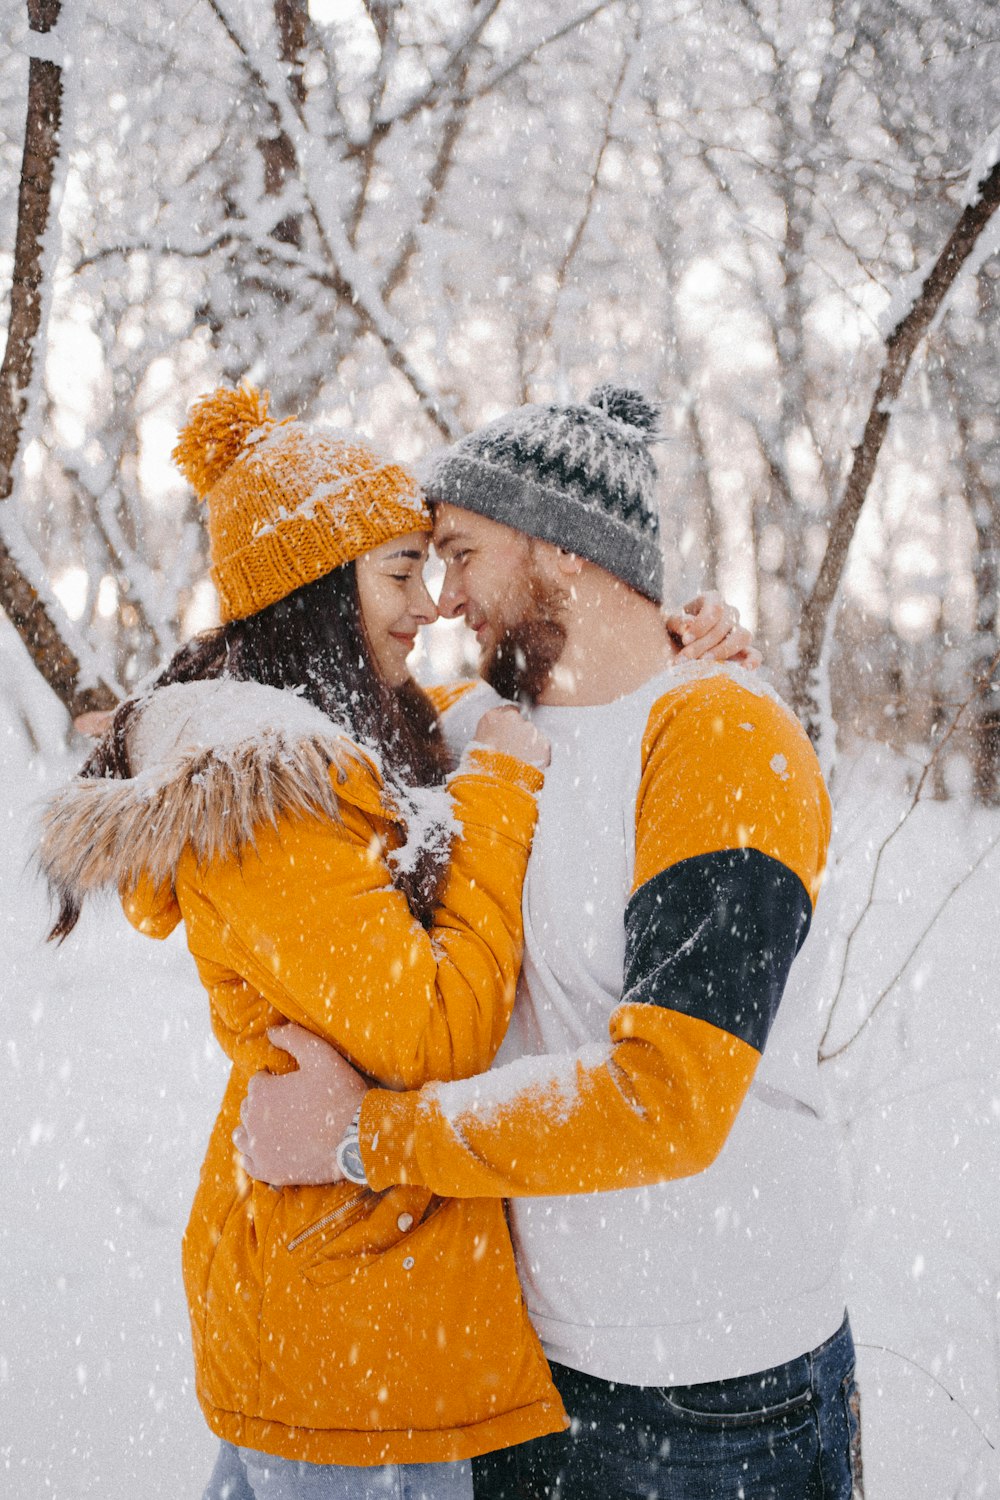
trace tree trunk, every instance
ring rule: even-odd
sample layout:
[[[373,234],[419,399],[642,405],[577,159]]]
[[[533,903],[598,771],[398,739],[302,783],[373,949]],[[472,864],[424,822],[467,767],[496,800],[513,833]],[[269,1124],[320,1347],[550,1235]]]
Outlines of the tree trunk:
[[[1000,161],[996,162],[980,183],[972,201],[965,208],[953,232],[926,279],[910,311],[898,323],[887,340],[885,361],[862,436],[854,452],[843,496],[834,510],[826,549],[814,588],[804,607],[800,629],[798,661],[792,675],[792,700],[814,742],[819,738],[822,719],[818,673],[828,633],[833,629],[833,606],[845,568],[850,544],[870,486],[892,413],[892,406],[899,394],[915,352],[959,272],[1000,203]]]
[[[74,719],[84,713],[114,708],[118,700],[115,692],[102,681],[91,687],[80,688],[80,662],[63,639],[38,593],[18,567],[4,544],[0,541],[0,600],[6,613],[24,642],[38,670]]]
[[[34,55],[30,59],[25,135],[20,182],[8,335],[0,377],[0,501],[10,500],[21,455],[36,353],[43,324],[44,296],[44,241],[52,209],[53,190],[63,119],[64,87],[60,64]],[[103,683],[80,689],[80,663],[66,643],[46,606],[13,557],[6,543],[0,538],[0,603],[25,643],[39,671],[72,715],[113,706],[117,696]],[[58,21],[62,0],[28,0],[29,25],[33,34],[48,34]]]
[[[274,17],[279,40],[279,57],[289,70],[289,86],[299,106],[304,105],[306,94],[303,77],[303,50],[306,42],[308,14],[305,0],[274,0]],[[259,145],[264,163],[265,194],[276,197],[283,192],[287,183],[294,178],[297,164],[293,143],[283,129],[260,140]],[[275,241],[301,249],[304,241],[303,225],[301,213],[288,216],[271,230],[271,236]],[[279,285],[277,289],[279,301],[287,301],[287,293],[283,296]]]
[[[973,577],[975,588],[974,638],[969,673],[971,683],[989,682],[998,647],[998,592],[1000,588],[1000,496],[997,492],[998,463],[993,455],[996,440],[978,441],[964,401],[964,383],[954,375],[960,347],[950,341],[945,347],[950,356],[946,377],[959,448],[963,492],[975,531],[976,547]],[[970,726],[974,799],[984,806],[1000,806],[1000,682],[985,687],[976,704]],[[988,341],[994,336],[998,325],[996,297],[992,282],[979,275],[979,311]]]
[[[25,138],[19,192],[14,264],[8,336],[0,378],[0,500],[7,500],[12,492],[33,367],[35,341],[41,323],[43,283],[42,255],[58,155],[63,103],[62,69],[58,64],[32,56],[30,60]],[[31,29],[38,33],[48,32],[58,18],[61,0],[37,1],[28,5]]]

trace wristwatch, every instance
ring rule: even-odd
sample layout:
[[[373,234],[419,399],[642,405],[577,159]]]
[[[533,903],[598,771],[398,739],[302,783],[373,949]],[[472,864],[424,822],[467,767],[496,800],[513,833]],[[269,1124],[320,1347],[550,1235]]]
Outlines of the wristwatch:
[[[343,1178],[354,1183],[367,1186],[367,1177],[360,1150],[359,1129],[361,1106],[359,1106],[336,1149],[335,1158],[338,1171]]]

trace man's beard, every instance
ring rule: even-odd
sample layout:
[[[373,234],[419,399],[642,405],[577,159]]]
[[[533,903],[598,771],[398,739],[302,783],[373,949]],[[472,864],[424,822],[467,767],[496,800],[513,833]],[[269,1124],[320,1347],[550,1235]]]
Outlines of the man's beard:
[[[520,620],[505,627],[495,645],[485,654],[480,666],[481,675],[502,697],[516,702],[535,703],[545,688],[565,646],[566,630],[562,615],[567,593],[555,585],[546,585],[535,576],[530,576],[527,583],[528,605]]]

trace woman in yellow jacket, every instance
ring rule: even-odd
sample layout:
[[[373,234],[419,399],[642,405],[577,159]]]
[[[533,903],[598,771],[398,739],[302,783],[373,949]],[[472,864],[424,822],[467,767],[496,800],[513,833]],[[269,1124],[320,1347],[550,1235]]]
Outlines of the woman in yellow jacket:
[[[479,744],[449,775],[433,706],[409,678],[405,662],[418,628],[436,615],[421,579],[431,520],[411,476],[366,450],[294,421],[276,424],[256,391],[217,392],[197,405],[175,455],[207,507],[211,556],[224,624],[181,650],[151,690],[123,705],[84,772],[49,805],[42,860],[62,903],[56,936],[69,932],[89,891],[117,886],[131,922],[160,939],[181,923],[210,999],[213,1030],[233,1063],[183,1244],[199,1403],[224,1449],[211,1495],[270,1497],[471,1496],[470,1456],[561,1429],[566,1421],[522,1301],[502,1205],[497,1199],[454,1201],[403,1186],[378,1194],[359,1184],[274,1190],[246,1179],[231,1140],[249,1077],[262,1066],[287,1071],[291,1059],[268,1042],[268,1027],[291,1018],[327,1040],[380,1085],[401,1089],[482,1072],[494,1057],[509,1019],[521,953],[520,899],[547,746],[514,710],[495,710],[480,723]]]

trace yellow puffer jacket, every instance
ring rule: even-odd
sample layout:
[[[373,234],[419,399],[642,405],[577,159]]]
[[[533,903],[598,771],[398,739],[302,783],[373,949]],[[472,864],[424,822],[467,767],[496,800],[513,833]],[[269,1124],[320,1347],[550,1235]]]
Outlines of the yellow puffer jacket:
[[[255,685],[219,681],[159,689],[142,713],[130,744],[137,774],[131,782],[76,782],[50,805],[42,858],[55,885],[80,892],[117,881],[131,922],[153,937],[166,937],[181,920],[210,1000],[213,1029],[234,1064],[196,1193],[183,1251],[200,1403],[215,1434],[236,1443],[291,1458],[352,1465],[457,1460],[564,1428],[566,1419],[523,1305],[502,1203],[495,1199],[448,1200],[420,1187],[395,1186],[379,1194],[352,1184],[274,1190],[244,1177],[231,1141],[249,1077],[259,1068],[287,1069],[290,1059],[267,1042],[266,1028],[288,1017],[329,1039],[357,1066],[390,1089],[471,1075],[488,1068],[507,1027],[521,955],[520,893],[535,820],[534,796],[542,774],[506,756],[477,751],[448,783],[456,832],[444,894],[429,932],[418,923],[392,882],[388,860],[404,841],[401,814],[385,804],[376,767],[302,699]]]

